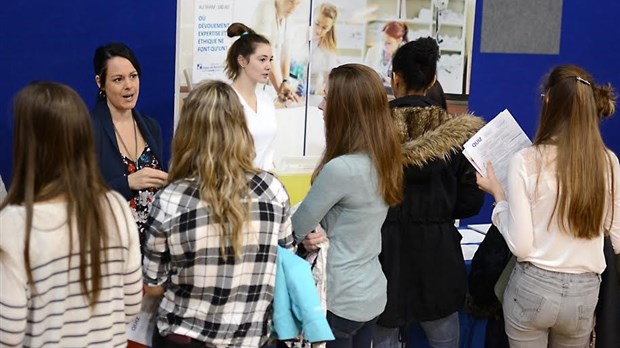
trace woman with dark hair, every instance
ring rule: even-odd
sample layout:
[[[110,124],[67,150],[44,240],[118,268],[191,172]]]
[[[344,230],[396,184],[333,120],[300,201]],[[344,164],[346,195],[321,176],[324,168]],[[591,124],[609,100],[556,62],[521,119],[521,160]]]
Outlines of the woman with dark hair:
[[[160,127],[155,120],[142,114],[135,109],[139,94],[141,70],[139,63],[131,49],[122,43],[112,43],[98,47],[95,51],[94,58],[95,78],[99,91],[95,108],[91,111],[98,162],[104,179],[112,189],[122,194],[129,203],[138,227],[142,243],[144,234],[144,225],[155,192],[166,183],[167,175],[163,170],[166,164],[162,162],[162,140]]]
[[[128,344],[125,334],[127,325],[139,310],[142,296],[141,260],[135,222],[122,196],[110,190],[101,177],[96,161],[92,138],[92,129],[87,108],[76,92],[67,86],[49,82],[38,82],[29,85],[20,91],[15,98],[14,111],[13,179],[6,199],[0,206],[0,294],[0,346],[124,347]]]
[[[435,80],[434,84],[426,91],[426,97],[436,102],[438,106],[442,107],[443,109],[447,111],[448,110],[446,97],[443,89],[442,86],[438,80]]]
[[[435,39],[428,37],[409,42],[398,49],[392,62],[391,85],[396,98],[390,102],[393,117],[401,134],[401,150],[405,159],[405,181],[403,202],[389,211],[382,229],[382,252],[380,257],[387,280],[387,306],[379,318],[374,343],[374,347],[400,347],[399,339],[405,340],[409,324],[420,323],[432,347],[444,347],[457,348],[459,344],[459,331],[458,310],[464,305],[467,273],[460,245],[461,236],[454,224],[454,220],[476,215],[483,203],[484,193],[477,188],[475,170],[461,153],[462,145],[482,127],[483,119],[470,115],[451,115],[436,102],[424,95],[435,81],[439,49]]]
[[[620,189],[618,185],[620,167],[617,156],[605,146],[599,128],[602,117],[613,115],[615,108],[615,95],[610,85],[597,85],[588,71],[573,65],[562,65],[554,68],[543,83],[544,96],[538,129],[532,146],[522,150],[513,156],[509,167],[506,191],[496,179],[491,164],[487,164],[488,177],[478,176],[478,183],[482,189],[493,195],[497,204],[494,208],[492,218],[518,262],[512,272],[503,296],[503,309],[506,331],[511,347],[587,347],[594,324],[594,313],[598,299],[602,273],[607,266],[603,252],[605,235],[609,235],[615,255],[620,254]]]
[[[274,167],[273,161],[275,149],[275,141],[277,128],[274,103],[264,91],[257,89],[257,85],[263,85],[268,82],[273,56],[269,41],[263,36],[258,34],[248,27],[241,23],[232,23],[227,31],[229,37],[239,37],[228,50],[227,54],[225,71],[240,99],[244,109],[247,125],[253,137],[255,148],[254,166],[268,171]]]
[[[222,81],[207,81],[194,88],[185,100],[172,145],[172,157],[170,167],[170,184],[157,193],[150,215],[144,252],[144,271],[147,295],[163,296],[153,340],[153,347],[262,347],[268,338],[272,313],[278,245],[290,249],[294,246],[291,231],[289,198],[283,185],[271,174],[253,166],[254,153],[253,140],[246,124],[243,108],[234,90]]]
[[[402,197],[402,165],[396,130],[390,116],[387,97],[378,74],[369,67],[358,64],[346,64],[333,69],[329,76],[324,107],[326,149],[314,173],[310,191],[293,216],[293,227],[295,239],[301,242],[308,238],[320,223],[325,230],[330,243],[327,258],[327,319],[337,340],[327,343],[327,347],[370,347],[376,318],[384,309],[386,298],[386,282],[378,259],[381,243],[380,229],[388,210],[388,206],[397,204]]]

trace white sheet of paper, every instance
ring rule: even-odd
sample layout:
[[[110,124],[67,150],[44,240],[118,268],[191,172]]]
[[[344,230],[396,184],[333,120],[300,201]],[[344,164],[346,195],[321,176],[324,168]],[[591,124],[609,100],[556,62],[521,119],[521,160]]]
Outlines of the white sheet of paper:
[[[462,252],[465,260],[472,260],[474,255],[477,250],[479,246],[478,244],[467,244],[465,245],[461,245]]]
[[[161,299],[160,297],[150,296],[144,296],[143,298],[140,312],[128,326],[126,331],[127,339],[150,347],[152,343],[152,339],[153,333],[156,328],[156,323],[159,306]]]
[[[485,236],[484,234],[478,232],[471,229],[466,229],[462,228],[458,230],[459,232],[463,237],[460,243],[463,244],[477,244],[481,243]]]
[[[500,113],[482,128],[469,140],[464,145],[464,149],[463,153],[478,172],[483,176],[487,176],[485,164],[491,161],[496,177],[505,189],[506,185],[508,168],[512,156],[523,148],[531,146],[531,142],[509,111],[506,109]]]
[[[490,222],[489,224],[471,224],[467,225],[468,228],[475,231],[485,235],[491,226]]]

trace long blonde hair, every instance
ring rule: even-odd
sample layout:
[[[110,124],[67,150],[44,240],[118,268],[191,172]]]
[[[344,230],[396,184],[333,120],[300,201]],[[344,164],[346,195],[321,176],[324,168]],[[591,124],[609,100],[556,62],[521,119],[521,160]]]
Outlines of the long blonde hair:
[[[313,174],[314,179],[328,161],[342,155],[362,152],[367,154],[371,159],[378,174],[380,194],[388,205],[396,205],[402,200],[403,188],[403,165],[399,142],[388,104],[387,96],[380,78],[376,72],[367,66],[359,64],[346,64],[333,69],[329,75],[328,92],[324,113],[326,144],[326,148],[317,168]]]
[[[602,86],[596,85],[591,75],[582,68],[572,65],[564,65],[553,68],[543,84],[545,98],[540,117],[540,123],[533,145],[550,144],[556,145],[557,150],[556,169],[557,184],[556,203],[553,214],[557,213],[557,221],[562,230],[578,238],[591,239],[600,235],[605,217],[606,209],[612,202],[607,192],[609,182],[613,190],[613,173],[605,145],[601,136],[599,128],[602,116],[611,116],[615,110],[615,96],[611,85]]]
[[[24,87],[16,96],[14,102],[13,180],[5,200],[0,206],[0,211],[8,205],[23,205],[26,211],[24,255],[28,281],[36,292],[32,271],[30,256],[30,242],[33,223],[33,207],[35,203],[60,198],[67,203],[67,223],[70,231],[69,250],[72,250],[74,217],[79,246],[79,276],[82,293],[86,296],[91,306],[95,304],[101,291],[102,265],[108,241],[104,219],[106,211],[111,211],[110,204],[105,194],[109,190],[101,176],[95,157],[91,122],[88,110],[83,101],[75,91],[66,85],[52,82],[37,82]]]
[[[252,165],[255,155],[253,139],[247,127],[243,107],[235,91],[226,83],[219,81],[206,81],[192,90],[184,102],[179,121],[172,143],[172,152],[169,176],[170,181],[197,178],[199,182],[201,200],[207,203],[209,211],[214,221],[220,223],[220,251],[222,258],[226,259],[231,256],[227,251],[231,246],[234,256],[239,257],[242,245],[242,235],[244,224],[249,220],[250,189],[247,173],[255,174],[260,171]]]
[[[337,51],[336,30],[335,26],[338,12],[337,14],[337,9],[335,5],[328,3],[324,3],[320,5],[316,15],[318,17],[323,16],[331,20],[332,24],[330,29],[324,36],[320,38],[318,45],[322,48],[332,51]]]

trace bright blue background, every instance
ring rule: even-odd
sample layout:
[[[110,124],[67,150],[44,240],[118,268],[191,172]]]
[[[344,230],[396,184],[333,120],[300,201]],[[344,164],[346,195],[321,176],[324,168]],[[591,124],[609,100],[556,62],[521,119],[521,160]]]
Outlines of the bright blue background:
[[[97,93],[93,63],[93,54],[97,46],[114,41],[124,42],[133,49],[142,67],[141,87],[138,105],[140,111],[157,119],[161,126],[164,139],[165,161],[169,158],[169,145],[173,130],[174,100],[174,76],[176,41],[176,1],[167,0],[163,1],[134,0],[130,1],[108,0],[64,0],[60,1],[20,0],[0,2],[0,173],[6,184],[10,183],[12,156],[12,105],[14,95],[28,83],[34,80],[51,80],[66,83],[78,92],[91,109],[94,104]]]
[[[597,82],[609,82],[620,91],[620,0],[581,1],[577,0],[563,0],[561,44],[559,55],[536,55],[485,53],[480,52],[483,0],[477,0],[476,7],[469,104],[469,109],[488,120],[507,107],[530,138],[534,136],[539,115],[540,105],[540,92],[539,87],[542,77],[555,65],[570,63],[580,65],[593,74]],[[606,144],[617,154],[620,150],[620,139],[617,134],[620,124],[617,116],[604,122],[602,128]],[[490,220],[492,198],[487,195],[486,204],[479,216],[462,221],[486,222]]]

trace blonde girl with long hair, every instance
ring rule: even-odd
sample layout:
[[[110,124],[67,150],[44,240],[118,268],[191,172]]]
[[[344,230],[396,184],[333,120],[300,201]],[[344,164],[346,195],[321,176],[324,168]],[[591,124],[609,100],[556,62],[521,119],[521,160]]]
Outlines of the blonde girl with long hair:
[[[37,82],[24,87],[14,99],[13,179],[7,196],[0,208],[0,279],[0,346],[93,346],[126,347],[126,326],[139,311],[142,297],[141,260],[137,228],[124,198],[108,188],[99,172],[94,149],[92,128],[88,110],[79,95],[68,86],[51,82]]]
[[[311,233],[319,223],[323,226],[330,242],[329,252],[327,256],[327,318],[337,340],[327,343],[327,347],[370,347],[375,318],[383,311],[386,301],[386,279],[382,271],[378,258],[381,248],[381,228],[389,207],[398,203],[402,197],[402,161],[396,130],[391,118],[387,99],[379,75],[368,67],[358,64],[348,64],[334,68],[330,74],[324,110],[326,149],[314,174],[311,189],[293,217],[293,227],[296,240],[303,242],[319,232]]]
[[[312,21],[312,41],[310,61],[310,87],[309,94],[314,94],[319,95],[315,98],[316,102],[312,105],[318,105],[321,97],[328,82],[328,77],[331,69],[338,65],[337,43],[336,36],[336,22],[338,14],[337,7],[330,3],[323,3],[315,9]],[[303,95],[305,91],[302,88],[298,88],[298,94]]]
[[[147,294],[159,296],[163,294],[157,326],[153,339],[153,347],[168,347],[180,342],[199,346],[258,347],[265,343],[275,280],[277,245],[292,248],[292,240],[288,196],[282,184],[272,175],[255,167],[253,139],[247,127],[244,111],[236,92],[224,82],[206,81],[191,91],[184,103],[173,141],[169,177],[171,182],[156,195],[149,221],[144,261],[144,271]]]
[[[510,277],[503,299],[503,306],[506,329],[511,347],[587,347],[594,323],[594,311],[597,304],[601,275],[606,266],[603,250],[604,236],[609,234],[615,254],[620,254],[620,194],[618,184],[620,169],[617,156],[605,146],[599,128],[602,118],[615,113],[615,95],[610,85],[597,85],[591,75],[582,68],[572,65],[554,67],[543,83],[543,103],[538,129],[532,146],[517,153],[511,160],[506,191],[496,179],[490,164],[488,177],[477,176],[479,187],[493,195],[497,203],[492,218],[518,262]]]

